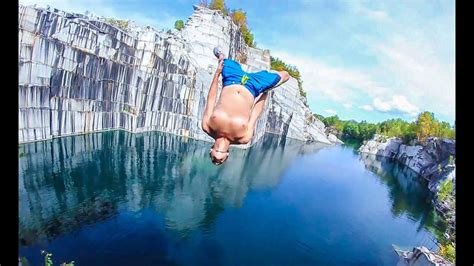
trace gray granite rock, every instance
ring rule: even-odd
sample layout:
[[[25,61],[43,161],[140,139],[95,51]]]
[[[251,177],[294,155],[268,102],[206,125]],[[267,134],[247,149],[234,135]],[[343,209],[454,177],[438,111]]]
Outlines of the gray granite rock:
[[[423,145],[414,145],[410,146],[403,144],[402,140],[398,138],[386,138],[375,133],[374,137],[359,148],[359,152],[378,155],[394,159],[409,167],[417,173],[426,178],[431,177],[437,177],[446,169],[450,166],[450,160],[455,160],[455,140],[436,138],[428,138]]]
[[[327,137],[330,142],[333,143],[343,144],[343,142],[337,138],[334,134],[328,134],[328,136]]]
[[[394,248],[396,252],[400,256],[400,260],[397,264],[397,266],[407,266],[411,265],[428,266],[443,266],[454,265],[439,255],[429,250],[423,246],[418,247],[414,247],[412,251],[407,251],[401,250],[395,247]]]
[[[20,5],[19,10],[19,143],[49,139],[55,137],[118,129],[126,130],[131,132],[160,131],[207,141],[213,140],[201,130],[201,119],[212,77],[217,65],[212,49],[218,45],[228,57],[241,60],[245,71],[269,70],[270,66],[270,52],[246,46],[238,28],[228,17],[224,17],[220,12],[197,6],[181,31],[173,30],[167,33],[150,28],[133,25],[126,31],[107,23],[103,19],[46,8],[28,7]],[[324,125],[316,119],[309,124],[306,119],[310,113],[299,93],[296,80],[292,78],[287,83],[272,91],[264,112],[258,120],[254,137],[248,146],[258,141],[266,132],[300,140],[310,140],[329,144],[336,142],[328,140],[324,132]]]
[[[456,173],[455,168],[455,158],[456,154],[455,147],[455,140],[437,138],[433,137],[427,138],[423,145],[408,145],[402,144],[402,140],[397,138],[387,138],[376,134],[374,137],[359,148],[359,152],[370,155],[376,155],[391,158],[412,169],[418,175],[428,180],[428,188],[435,194],[434,203],[436,210],[448,221],[448,237],[455,231],[455,177]],[[441,199],[439,192],[442,183],[447,180],[453,182],[453,191],[445,199]]]

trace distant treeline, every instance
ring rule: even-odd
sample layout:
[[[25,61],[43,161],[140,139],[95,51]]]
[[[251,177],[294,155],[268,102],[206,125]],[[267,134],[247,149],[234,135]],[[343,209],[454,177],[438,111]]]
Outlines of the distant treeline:
[[[344,138],[354,139],[362,141],[371,139],[376,133],[389,137],[399,137],[403,139],[405,143],[409,143],[415,141],[423,143],[427,137],[437,137],[455,139],[455,129],[447,122],[437,120],[431,112],[426,111],[419,114],[416,121],[410,122],[400,119],[392,119],[377,123],[370,123],[365,121],[359,122],[352,120],[344,121],[339,119],[337,115],[335,116],[325,117],[315,114],[313,115],[323,122],[326,126],[337,130],[339,137]]]

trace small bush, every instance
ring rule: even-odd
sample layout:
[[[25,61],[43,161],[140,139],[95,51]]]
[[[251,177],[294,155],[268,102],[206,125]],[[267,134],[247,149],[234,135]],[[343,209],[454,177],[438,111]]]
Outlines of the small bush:
[[[107,23],[117,27],[125,31],[128,31],[129,29],[129,21],[116,19],[112,18],[106,18],[105,21]]]
[[[174,25],[175,29],[180,30],[184,28],[184,22],[181,20],[177,20]]]
[[[444,201],[447,197],[451,195],[453,191],[453,184],[452,180],[444,180],[440,185],[438,196],[441,201]]]
[[[41,253],[45,258],[45,266],[53,266],[53,263],[51,258],[53,254],[46,251],[42,250]],[[75,261],[72,261],[68,263],[65,262],[59,265],[64,266],[74,266]]]
[[[439,253],[441,256],[454,263],[455,261],[455,249],[453,245],[449,243],[448,244],[440,246]]]

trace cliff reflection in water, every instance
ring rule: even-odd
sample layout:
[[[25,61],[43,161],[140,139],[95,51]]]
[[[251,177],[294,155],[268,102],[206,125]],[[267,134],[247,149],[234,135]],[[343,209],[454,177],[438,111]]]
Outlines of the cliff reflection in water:
[[[433,196],[429,189],[426,181],[415,172],[409,168],[396,162],[386,158],[370,154],[362,153],[360,157],[366,168],[377,175],[378,180],[388,187],[389,197],[391,204],[391,210],[394,216],[400,216],[404,214],[414,221],[419,222],[418,231],[425,227],[436,235],[439,240],[442,237],[440,233],[445,231],[445,224],[435,212],[432,202]]]
[[[318,144],[307,145],[301,142],[289,140],[283,141],[277,136],[268,135],[253,147],[247,150],[233,148],[227,163],[217,167],[211,164],[208,155],[210,143],[154,132],[132,134],[122,131],[108,132],[61,138],[48,141],[26,144],[20,147],[27,155],[19,159],[19,222],[20,246],[28,246],[43,240],[50,240],[78,229],[83,225],[96,223],[114,216],[121,211],[139,211],[150,207],[164,216],[166,228],[177,232],[182,236],[196,228],[201,228],[205,231],[212,227],[213,222],[224,208],[241,206],[248,191],[253,188],[263,188],[274,187],[279,183],[284,171],[299,154],[315,152],[325,146]]]

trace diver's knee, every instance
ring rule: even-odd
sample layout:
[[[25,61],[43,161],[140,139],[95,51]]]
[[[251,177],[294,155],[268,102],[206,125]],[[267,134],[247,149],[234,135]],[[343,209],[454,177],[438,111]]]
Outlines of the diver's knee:
[[[280,75],[283,82],[286,82],[290,77],[289,73],[288,72],[283,70],[284,71],[279,71],[279,75]]]

